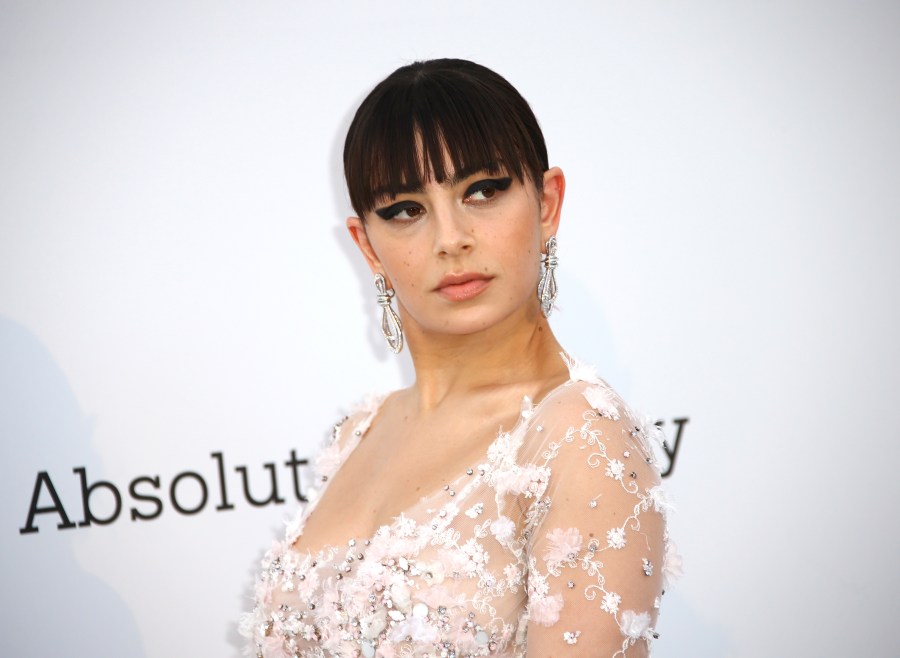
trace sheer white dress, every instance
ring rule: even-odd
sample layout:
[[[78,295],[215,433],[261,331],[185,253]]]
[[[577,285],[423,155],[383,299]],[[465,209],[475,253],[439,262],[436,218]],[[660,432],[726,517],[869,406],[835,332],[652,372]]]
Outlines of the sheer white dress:
[[[667,539],[665,516],[670,509],[648,441],[662,438],[652,418],[635,415],[592,369],[569,360],[570,378],[535,405],[526,396],[516,426],[500,431],[481,459],[449,480],[368,537],[349,537],[340,545],[328,545],[315,553],[293,549],[318,498],[312,498],[264,557],[255,595],[255,608],[241,619],[241,633],[248,638],[249,655],[262,658],[395,657],[412,658],[622,656],[648,656],[660,603],[667,579],[680,571],[680,560]],[[375,399],[335,427],[331,440],[317,459],[319,498],[330,480],[365,435],[381,403]]]

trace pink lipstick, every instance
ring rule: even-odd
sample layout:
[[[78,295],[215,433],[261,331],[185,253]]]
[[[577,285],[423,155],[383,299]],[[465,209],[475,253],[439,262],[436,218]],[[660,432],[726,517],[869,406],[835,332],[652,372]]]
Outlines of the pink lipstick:
[[[434,290],[450,301],[464,301],[475,297],[485,290],[489,285],[492,278],[485,275],[473,273],[463,273],[459,274],[451,274],[444,276]]]

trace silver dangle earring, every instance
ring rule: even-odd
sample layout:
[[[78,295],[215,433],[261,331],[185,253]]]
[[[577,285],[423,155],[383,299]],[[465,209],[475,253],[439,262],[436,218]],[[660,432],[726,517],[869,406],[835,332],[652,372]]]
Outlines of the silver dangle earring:
[[[558,289],[554,271],[558,265],[557,250],[557,239],[553,235],[546,243],[546,253],[542,255],[541,261],[542,265],[542,273],[538,284],[537,295],[540,301],[542,311],[545,317],[549,318],[552,312],[552,306],[558,294]]]
[[[401,322],[399,317],[390,304],[395,293],[393,289],[388,289],[383,274],[376,273],[374,279],[375,286],[377,291],[377,302],[382,309],[381,331],[390,349],[396,354],[402,350],[404,340]]]

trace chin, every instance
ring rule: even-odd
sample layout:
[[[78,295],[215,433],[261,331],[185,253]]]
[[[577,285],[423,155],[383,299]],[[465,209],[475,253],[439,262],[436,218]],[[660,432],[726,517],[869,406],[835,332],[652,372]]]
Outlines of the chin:
[[[464,336],[477,334],[491,329],[503,323],[516,312],[500,312],[496,309],[482,309],[469,309],[469,312],[462,312],[454,313],[452,318],[444,318],[445,321],[431,326],[423,325],[426,334],[431,335]]]

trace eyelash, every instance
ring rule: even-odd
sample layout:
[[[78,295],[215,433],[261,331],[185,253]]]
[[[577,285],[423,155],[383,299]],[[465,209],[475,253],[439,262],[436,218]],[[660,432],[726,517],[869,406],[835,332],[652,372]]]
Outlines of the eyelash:
[[[475,194],[489,190],[493,190],[496,192],[502,192],[508,189],[513,181],[509,176],[504,178],[479,180],[468,187],[463,197],[467,199]],[[376,208],[375,213],[381,218],[389,221],[394,219],[402,212],[415,209],[422,211],[420,204],[410,201],[402,201],[377,210]],[[478,205],[482,205],[490,203],[494,200],[495,196],[490,196],[483,200],[479,200],[472,202]],[[406,218],[402,218],[398,221],[409,221],[417,218],[418,214]]]
[[[465,196],[467,198],[479,192],[483,192],[490,189],[501,193],[510,187],[512,179],[508,177],[504,178],[498,179],[488,179],[479,181],[470,186],[466,191]],[[488,201],[494,198],[492,197],[488,197]]]
[[[421,206],[419,204],[412,202],[406,201],[393,204],[387,207],[375,210],[375,213],[384,220],[393,220],[402,212],[412,209],[417,209],[421,210]],[[414,219],[415,216],[408,218],[401,218],[400,222],[409,219]]]

